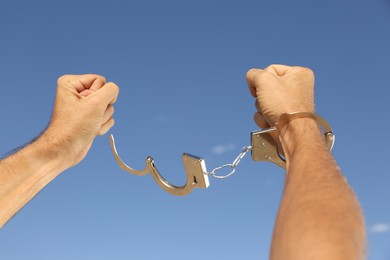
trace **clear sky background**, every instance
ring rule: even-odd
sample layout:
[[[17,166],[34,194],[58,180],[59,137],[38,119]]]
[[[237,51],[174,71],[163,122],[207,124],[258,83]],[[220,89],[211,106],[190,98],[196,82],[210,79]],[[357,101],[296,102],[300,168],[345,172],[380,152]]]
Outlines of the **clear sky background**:
[[[143,168],[145,157],[151,154],[166,180],[178,185],[184,183],[186,178],[180,154],[186,152],[203,157],[209,170],[224,163],[231,162],[250,141],[250,131],[258,129],[253,121],[254,103],[246,85],[245,74],[252,67],[263,68],[273,63],[308,66],[316,72],[316,111],[327,119],[335,131],[336,141],[333,153],[361,202],[366,219],[369,259],[390,260],[390,174],[388,165],[390,140],[389,134],[390,0],[225,1],[203,0],[82,1],[68,0],[34,1],[0,0],[0,68],[1,82],[0,107],[1,121],[0,154],[4,154],[38,135],[49,121],[56,91],[56,79],[63,74],[99,73],[118,84],[121,89],[115,112],[116,125],[111,131],[116,137],[118,150],[125,162],[136,168]],[[211,179],[209,189],[195,191],[186,197],[175,197],[161,190],[150,176],[139,177],[123,171],[117,166],[110,149],[108,136],[98,137],[84,161],[61,175],[47,187],[0,231],[0,259],[58,259],[267,259],[274,222],[283,189],[284,171],[275,165],[255,162],[248,157],[243,160],[234,176],[225,180]]]

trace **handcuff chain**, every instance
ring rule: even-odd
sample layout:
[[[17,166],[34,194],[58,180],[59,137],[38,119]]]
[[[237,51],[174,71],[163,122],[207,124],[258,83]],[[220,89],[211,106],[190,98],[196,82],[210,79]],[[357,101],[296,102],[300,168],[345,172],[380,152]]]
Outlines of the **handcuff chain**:
[[[252,150],[252,146],[246,146],[245,148],[244,146],[242,151],[232,163],[222,165],[213,169],[212,171],[206,173],[206,174],[218,179],[224,179],[229,177],[233,174],[235,173],[236,169],[237,166],[246,155],[248,152]],[[226,168],[229,167],[232,169],[228,174],[224,175],[216,175],[216,173],[224,168]]]

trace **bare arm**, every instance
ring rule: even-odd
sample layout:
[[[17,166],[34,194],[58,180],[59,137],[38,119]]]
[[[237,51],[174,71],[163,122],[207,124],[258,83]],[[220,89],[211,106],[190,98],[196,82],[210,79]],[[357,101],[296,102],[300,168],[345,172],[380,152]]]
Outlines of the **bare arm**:
[[[89,75],[69,75],[61,77],[58,82],[56,101],[50,125],[44,133],[35,141],[21,150],[5,159],[0,161],[0,228],[43,188],[64,170],[77,164],[85,157],[95,137],[106,133],[114,124],[112,117],[114,111],[112,106],[117,97],[119,89],[114,83],[107,83],[102,76],[87,74]]]
[[[281,143],[287,162],[287,168],[284,192],[274,230],[270,255],[270,259],[280,259],[284,260],[293,259],[364,259],[365,239],[364,220],[358,201],[332,156],[327,149],[319,128],[314,120],[302,118],[291,121],[276,138]],[[260,127],[265,128],[275,124],[282,112],[314,112],[314,75],[309,69],[279,65],[274,65],[262,70],[254,69],[248,72],[247,77],[251,92],[257,99],[257,105],[258,111],[255,116],[255,121]]]

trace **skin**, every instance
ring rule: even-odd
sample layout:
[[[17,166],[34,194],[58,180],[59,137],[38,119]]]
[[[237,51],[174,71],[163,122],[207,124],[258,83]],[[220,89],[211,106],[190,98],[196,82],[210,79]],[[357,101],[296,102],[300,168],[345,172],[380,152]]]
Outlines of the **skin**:
[[[52,116],[49,126],[39,138],[16,153],[0,161],[0,228],[19,210],[28,202],[43,188],[63,171],[77,164],[84,158],[91,146],[96,136],[105,134],[115,123],[112,117],[114,110],[113,105],[117,98],[119,91],[118,86],[111,82],[107,83],[104,77],[98,75],[89,74],[85,75],[65,75],[58,79],[56,99]]]
[[[274,137],[283,149],[287,162],[284,192],[275,225],[270,253],[270,259],[274,260],[303,259],[330,259],[335,260],[364,259],[365,253],[365,234],[363,214],[357,199],[327,148],[323,137],[318,126],[314,120],[306,118],[302,118],[291,121]],[[310,69],[301,67],[293,67],[282,65],[272,65],[264,69],[252,69],[247,74],[247,79],[251,94],[256,98],[256,105],[257,111],[254,117],[256,124],[262,128],[268,128],[276,123],[283,112],[289,113],[296,112],[314,112],[314,74]]]
[[[291,121],[274,137],[282,149],[287,162],[284,192],[275,225],[270,254],[271,260],[308,259],[330,259],[335,260],[364,259],[365,235],[363,215],[357,199],[327,148],[319,128],[313,119],[302,118]],[[86,155],[96,136],[105,134],[114,124],[112,117],[114,111],[113,106],[118,96],[119,88],[113,83],[106,83],[105,79],[98,75],[65,75],[58,80],[56,100],[51,121],[46,131],[34,142],[5,159],[0,161],[0,228],[4,225],[10,218],[52,180],[65,170],[79,163]],[[314,112],[314,74],[309,68],[272,65],[263,70],[253,69],[247,73],[247,80],[251,94],[256,98],[256,108],[255,121],[262,129],[275,125],[282,113],[301,112]]]

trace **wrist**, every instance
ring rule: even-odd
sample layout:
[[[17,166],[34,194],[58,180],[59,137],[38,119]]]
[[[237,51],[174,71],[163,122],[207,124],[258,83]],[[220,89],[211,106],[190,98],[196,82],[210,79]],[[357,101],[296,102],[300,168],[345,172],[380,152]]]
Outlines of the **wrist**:
[[[326,145],[323,138],[319,127],[316,122],[312,119],[306,118],[301,118],[296,120],[292,121],[287,124],[279,134],[278,138],[286,157],[294,153],[302,147],[312,146],[314,144]]]
[[[302,112],[288,114],[286,113],[281,116],[275,126],[277,128],[279,144],[282,149],[283,149],[286,159],[298,151],[304,151],[311,150],[307,148],[315,148],[324,149],[328,151],[332,149],[334,142],[334,135],[330,126],[325,119],[313,113]]]
[[[32,157],[36,158],[36,162],[47,165],[52,171],[56,171],[60,172],[72,166],[73,166],[73,161],[67,148],[64,141],[62,141],[60,136],[51,135],[50,130],[46,130],[37,140],[27,147],[30,151]]]

